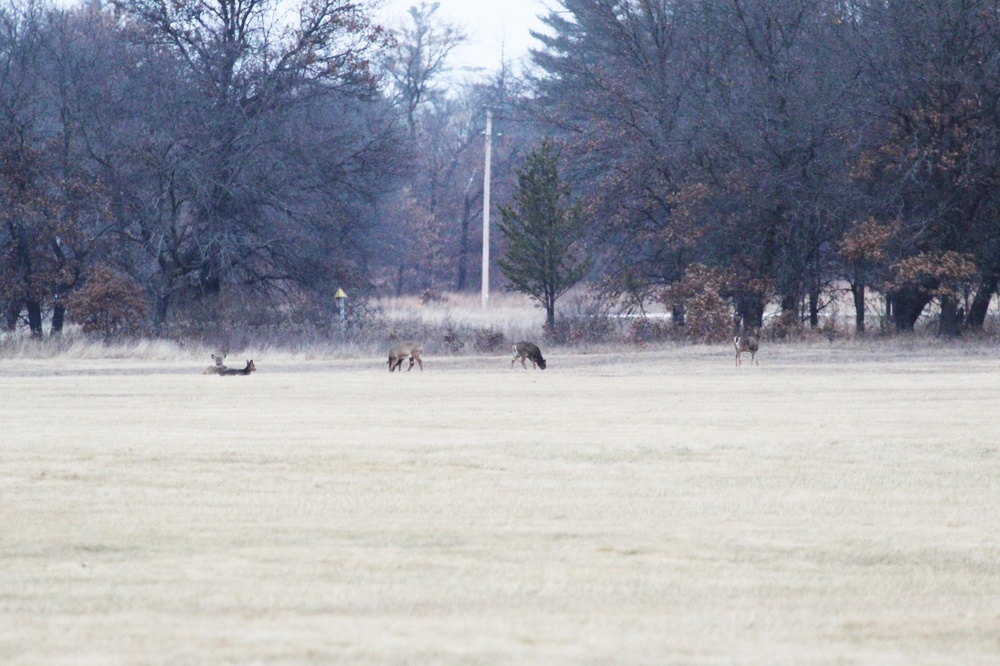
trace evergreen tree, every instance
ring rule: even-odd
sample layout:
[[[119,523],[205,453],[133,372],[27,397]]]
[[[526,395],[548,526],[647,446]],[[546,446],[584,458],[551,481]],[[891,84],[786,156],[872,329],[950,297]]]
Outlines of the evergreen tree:
[[[558,298],[583,278],[590,271],[591,261],[580,254],[579,243],[585,230],[581,205],[570,201],[569,187],[561,180],[558,167],[559,151],[551,140],[547,139],[528,155],[522,169],[516,170],[517,184],[513,205],[500,207],[501,222],[498,226],[507,243],[507,252],[497,262],[511,289],[527,294],[546,310],[546,327],[550,334],[555,330],[555,305]]]

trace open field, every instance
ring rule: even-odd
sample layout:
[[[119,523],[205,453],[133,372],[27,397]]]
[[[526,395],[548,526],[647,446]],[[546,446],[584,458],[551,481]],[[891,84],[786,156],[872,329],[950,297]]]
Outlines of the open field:
[[[507,357],[425,357],[425,371],[389,375],[383,358],[319,360],[254,356],[259,372],[249,377],[201,376],[205,364],[174,360],[13,359],[0,363],[0,663],[12,664],[996,664],[1000,654],[1000,350],[984,342],[980,347],[764,346],[759,367],[734,368],[731,347],[675,347],[623,354],[578,354],[547,349],[548,371],[510,370]]]

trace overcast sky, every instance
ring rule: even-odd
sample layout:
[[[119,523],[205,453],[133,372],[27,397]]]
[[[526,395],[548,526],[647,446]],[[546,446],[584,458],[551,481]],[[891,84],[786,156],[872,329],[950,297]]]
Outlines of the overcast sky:
[[[468,43],[453,55],[453,67],[479,67],[491,71],[499,69],[501,58],[514,62],[525,57],[529,49],[536,45],[529,34],[530,30],[540,31],[543,27],[537,16],[546,13],[544,0],[424,0],[429,4],[435,1],[441,3],[436,15],[464,27],[470,38]],[[391,25],[396,25],[405,18],[408,8],[420,4],[420,0],[383,0],[384,5],[379,15],[382,20]]]

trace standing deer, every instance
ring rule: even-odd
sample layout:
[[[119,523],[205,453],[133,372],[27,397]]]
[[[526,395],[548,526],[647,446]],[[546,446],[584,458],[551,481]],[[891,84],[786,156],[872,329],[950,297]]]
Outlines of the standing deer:
[[[546,367],[546,362],[541,353],[539,347],[530,342],[521,341],[513,345],[513,349],[514,355],[511,362],[511,370],[516,362],[519,358],[525,370],[526,368],[525,360],[531,360],[533,368],[540,367],[543,371]]]
[[[219,371],[220,376],[248,375],[257,370],[253,361],[248,359],[246,367],[242,369],[230,368],[224,368],[220,373]]]
[[[415,363],[419,364],[422,373],[423,368],[421,356],[422,352],[422,345],[415,342],[405,342],[394,347],[389,351],[388,362],[390,373],[399,368],[402,373],[400,366],[405,359],[409,358],[409,364],[407,372],[411,370]]]
[[[759,362],[756,362],[755,356],[759,348],[759,340],[757,332],[751,329],[749,333],[737,334],[734,339],[736,367],[741,365],[741,352],[751,352],[751,365],[755,364],[759,367]]]
[[[202,374],[206,375],[211,374],[221,374],[228,368],[222,363],[227,354],[223,353],[219,355],[212,354],[212,358],[214,362],[214,365],[207,368]]]

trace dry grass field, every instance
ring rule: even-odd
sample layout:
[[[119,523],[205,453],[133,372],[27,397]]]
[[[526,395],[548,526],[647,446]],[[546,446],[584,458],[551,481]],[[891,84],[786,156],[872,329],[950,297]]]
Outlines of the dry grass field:
[[[0,362],[0,658],[3,664],[996,664],[1000,657],[1000,351],[986,343],[970,347],[838,343],[762,347],[759,367],[734,367],[730,347],[672,347],[618,354],[547,350],[548,371],[509,370],[509,357],[425,357],[425,371],[389,375],[383,358],[305,360],[274,353],[254,356],[259,372],[248,377],[201,376],[206,363],[176,360],[10,359]]]

